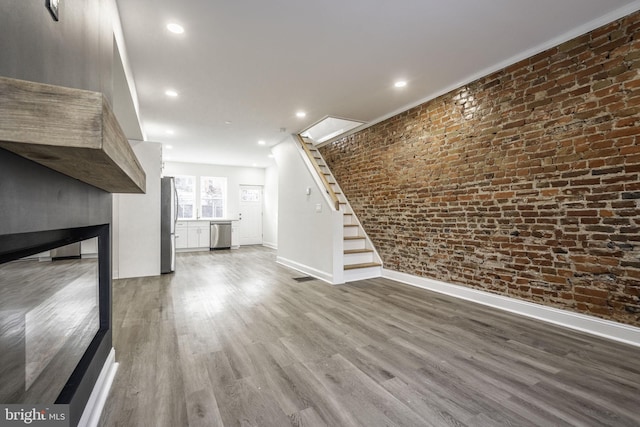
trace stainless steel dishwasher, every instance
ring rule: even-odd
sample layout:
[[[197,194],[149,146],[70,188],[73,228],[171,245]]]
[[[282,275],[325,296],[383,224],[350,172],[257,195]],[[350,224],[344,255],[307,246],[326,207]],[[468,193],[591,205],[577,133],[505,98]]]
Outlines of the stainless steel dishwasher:
[[[232,226],[230,221],[212,221],[210,224],[210,250],[216,249],[229,248],[231,247],[231,232]]]

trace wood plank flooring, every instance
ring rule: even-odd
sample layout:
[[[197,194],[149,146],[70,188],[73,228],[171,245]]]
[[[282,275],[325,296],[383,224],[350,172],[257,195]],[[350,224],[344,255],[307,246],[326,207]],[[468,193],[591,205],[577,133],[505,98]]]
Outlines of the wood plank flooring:
[[[260,247],[244,247],[240,250],[179,254],[175,275],[114,281],[114,344],[120,366],[99,425],[106,426],[479,426],[640,426],[640,349],[624,345],[383,279],[368,280],[336,287],[317,280],[297,282],[300,273],[275,264],[275,251]]]

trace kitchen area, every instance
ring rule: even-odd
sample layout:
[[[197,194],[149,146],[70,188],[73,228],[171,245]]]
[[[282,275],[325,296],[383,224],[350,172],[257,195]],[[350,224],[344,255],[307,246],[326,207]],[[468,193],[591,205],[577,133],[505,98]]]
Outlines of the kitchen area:
[[[191,177],[180,177],[166,176],[161,178],[160,211],[161,268],[161,273],[165,274],[174,272],[176,264],[176,253],[181,252],[239,248],[238,221],[229,219],[217,218],[200,218],[200,209],[196,209],[195,212],[188,196],[184,197],[185,182],[187,190],[192,181]],[[212,207],[201,209],[211,217],[214,211],[221,215],[225,211],[226,198],[224,196],[218,210]],[[185,218],[185,213],[196,213],[195,218]],[[224,188],[220,193],[226,193],[226,188]],[[220,180],[226,184],[226,179]]]
[[[239,241],[238,220],[220,219],[218,220],[180,220],[176,222],[175,235],[176,251],[188,251],[239,248]]]
[[[175,271],[175,256],[182,252],[211,251],[237,249],[244,245],[264,245],[274,247],[275,228],[271,223],[275,221],[277,202],[265,189],[274,188],[271,184],[275,184],[275,175],[267,174],[262,168],[245,168],[228,166],[164,162],[162,174],[161,217],[161,273],[170,273]],[[265,233],[272,238],[265,241]]]
[[[246,245],[262,245],[275,249],[277,245],[278,180],[276,168],[258,168],[174,162],[162,162],[162,145],[153,142],[131,141],[132,148],[147,173],[147,193],[143,195],[115,194],[113,198],[113,279],[151,276],[173,272],[175,268],[175,254],[183,252],[210,252],[212,261],[219,258],[211,247],[237,250]],[[162,177],[180,177],[193,176],[193,193],[191,209],[183,202],[182,212],[175,210],[175,204],[167,224],[161,218],[162,205],[166,203],[161,196]],[[202,190],[203,177],[216,177],[226,179],[226,189],[221,207],[215,196],[212,206],[217,210],[202,209],[208,205],[201,200],[209,194]],[[212,222],[216,223],[214,238],[211,238]],[[228,235],[230,227],[230,241],[222,238]]]

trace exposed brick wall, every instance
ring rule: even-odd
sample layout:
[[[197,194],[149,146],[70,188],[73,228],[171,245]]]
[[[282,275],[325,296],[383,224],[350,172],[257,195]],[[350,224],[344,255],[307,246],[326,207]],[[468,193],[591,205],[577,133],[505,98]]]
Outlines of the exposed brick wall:
[[[634,14],[502,70],[320,149],[382,258],[385,268],[436,279],[640,326],[640,13]]]

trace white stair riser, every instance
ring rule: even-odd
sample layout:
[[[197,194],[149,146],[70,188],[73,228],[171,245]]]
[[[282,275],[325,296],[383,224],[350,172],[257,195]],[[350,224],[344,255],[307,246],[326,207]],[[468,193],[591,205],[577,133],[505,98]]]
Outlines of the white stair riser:
[[[359,227],[356,227],[350,226],[348,227],[344,227],[344,236],[347,237],[354,237],[359,235]]]
[[[348,265],[368,263],[373,262],[373,252],[364,252],[366,253],[344,254],[344,266]]]
[[[344,281],[349,282],[379,277],[381,277],[382,273],[381,267],[370,267],[366,268],[349,270],[344,270]]]
[[[364,249],[365,247],[365,240],[363,239],[358,239],[356,240],[345,240],[344,243],[344,250],[359,249]]]

